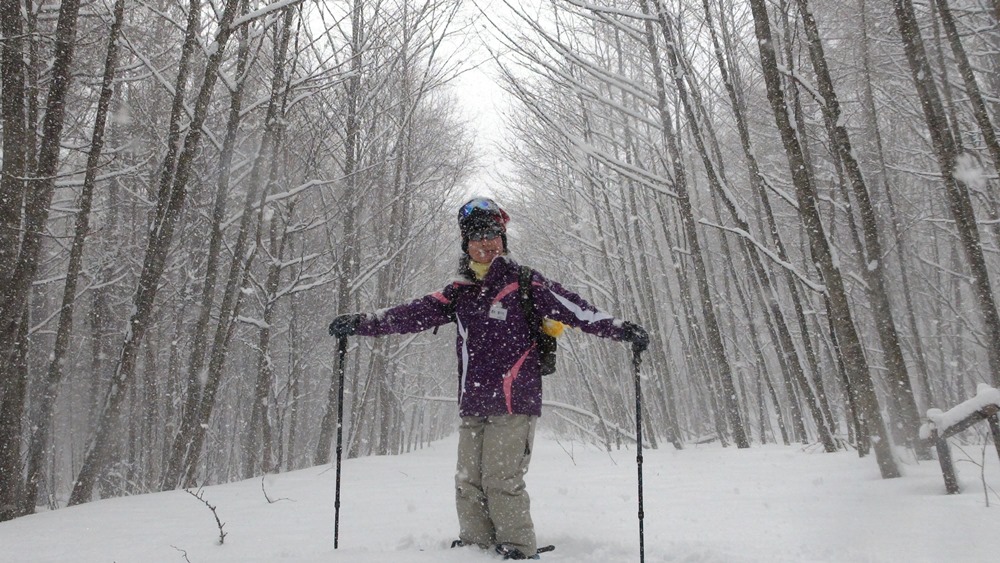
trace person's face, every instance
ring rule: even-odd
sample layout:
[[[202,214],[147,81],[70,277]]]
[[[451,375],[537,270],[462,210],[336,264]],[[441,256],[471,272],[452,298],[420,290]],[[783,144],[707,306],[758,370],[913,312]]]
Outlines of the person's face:
[[[473,261],[484,264],[489,264],[494,259],[503,253],[503,243],[502,238],[498,235],[493,235],[488,238],[484,238],[479,240],[469,240],[468,245],[468,253]]]

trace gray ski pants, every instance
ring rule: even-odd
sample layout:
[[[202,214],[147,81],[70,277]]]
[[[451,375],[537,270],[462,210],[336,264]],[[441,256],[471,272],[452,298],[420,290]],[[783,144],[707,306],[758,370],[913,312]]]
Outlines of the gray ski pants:
[[[501,544],[517,549],[526,554],[534,554],[538,548],[530,513],[530,503],[524,480],[530,461],[537,417],[526,415],[502,415],[485,417],[463,417],[460,427],[456,479],[456,502],[460,528],[460,538],[464,543],[485,546]]]

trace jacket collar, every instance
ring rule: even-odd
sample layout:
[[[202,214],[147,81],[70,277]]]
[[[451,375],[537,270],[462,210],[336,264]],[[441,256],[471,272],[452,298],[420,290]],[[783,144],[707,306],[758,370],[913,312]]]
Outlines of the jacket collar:
[[[508,255],[499,256],[494,260],[486,274],[482,280],[478,280],[469,265],[470,259],[467,254],[463,254],[460,258],[458,271],[459,277],[456,281],[474,284],[484,284],[488,282],[492,282],[498,276],[504,275],[496,272],[505,272],[513,268],[519,267]]]
[[[496,258],[495,258],[482,282],[484,284],[494,283],[498,279],[503,279],[511,269],[515,269],[519,266],[508,256],[501,256]]]

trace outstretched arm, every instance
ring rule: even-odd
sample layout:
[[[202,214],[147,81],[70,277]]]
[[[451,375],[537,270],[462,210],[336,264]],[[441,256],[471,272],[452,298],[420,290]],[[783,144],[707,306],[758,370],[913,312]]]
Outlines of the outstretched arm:
[[[414,333],[439,326],[453,321],[453,307],[451,303],[451,293],[447,288],[446,291],[429,294],[405,304],[371,313],[355,313],[338,316],[330,325],[330,334],[336,336],[347,336],[356,334],[366,336],[378,336],[392,334]]]
[[[536,272],[532,279],[536,314],[540,317],[546,317],[580,329],[588,333],[615,340],[631,342],[640,352],[648,346],[649,338],[648,333],[640,326],[631,322],[616,318],[612,315],[600,310],[575,293],[550,280],[548,280]]]

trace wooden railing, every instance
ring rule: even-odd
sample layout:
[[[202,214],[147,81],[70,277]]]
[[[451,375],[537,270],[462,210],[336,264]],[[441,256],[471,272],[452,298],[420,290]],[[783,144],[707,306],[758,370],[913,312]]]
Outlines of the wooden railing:
[[[977,397],[959,405],[946,412],[935,409],[928,410],[929,422],[925,423],[921,429],[921,436],[930,442],[935,446],[948,494],[959,494],[960,490],[947,439],[984,420],[988,422],[999,459],[1000,452],[1000,391],[985,385],[980,385]]]

